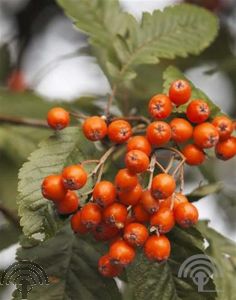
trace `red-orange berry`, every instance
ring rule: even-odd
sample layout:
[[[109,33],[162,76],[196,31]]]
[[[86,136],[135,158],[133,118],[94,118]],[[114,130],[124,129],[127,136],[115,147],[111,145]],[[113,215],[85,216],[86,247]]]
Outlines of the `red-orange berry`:
[[[83,167],[80,165],[72,165],[65,168],[64,169],[62,173],[63,182],[65,187],[66,188],[72,190],[76,190],[81,188],[86,184],[87,180],[87,174]]]
[[[198,211],[196,207],[190,203],[181,203],[183,204],[179,204],[174,211],[174,216],[176,221],[181,227],[186,228],[187,228],[197,223],[199,215],[198,216]]]
[[[96,184],[95,185],[93,191],[93,201],[102,207],[106,207],[114,202],[116,198],[116,191],[115,187],[111,182],[107,181],[101,181]]]
[[[163,234],[168,232],[174,227],[175,223],[174,215],[172,211],[170,209],[166,208],[163,208],[161,209],[153,215],[151,216],[150,221],[151,226],[155,226],[160,234]]]
[[[236,154],[236,137],[229,137],[229,138],[225,140],[218,143],[215,148],[215,152],[217,157],[218,158],[222,160],[227,160],[233,158]]]
[[[79,205],[79,198],[75,192],[74,191],[70,191],[68,190],[65,196],[57,205],[57,207],[59,214],[70,214],[74,212],[78,209]]]
[[[190,165],[198,165],[202,164],[205,160],[205,154],[202,149],[201,149],[197,146],[193,144],[187,144],[182,150],[182,152],[186,159],[186,163]]]
[[[127,145],[127,150],[128,152],[132,150],[139,150],[143,152],[148,156],[150,156],[151,152],[152,149],[150,144],[146,137],[142,136],[134,136],[129,139]]]
[[[107,241],[116,237],[119,233],[119,229],[115,226],[113,226],[104,222],[102,222],[97,226],[93,232],[93,234],[94,238],[98,241]]]
[[[165,199],[159,199],[159,210],[166,208],[171,209],[172,207],[172,202],[173,202],[172,198],[174,194],[173,195]]]
[[[102,215],[100,207],[96,204],[92,203],[86,203],[81,210],[81,219],[82,225],[83,223],[88,230],[96,228],[101,221],[102,219]]]
[[[120,275],[123,269],[123,267],[119,265],[111,264],[111,259],[109,255],[107,254],[106,254],[99,259],[98,264],[98,269],[101,275],[102,275],[105,277],[112,278],[117,276]]]
[[[194,128],[193,135],[194,142],[198,147],[203,148],[209,148],[213,147],[218,143],[219,139],[219,134],[217,130],[214,125],[211,124],[206,122],[198,125]]]
[[[155,121],[157,122],[152,122],[152,123],[148,125],[146,133],[147,137],[147,138],[152,145],[156,146],[160,146],[165,144],[169,142],[171,138],[171,129],[169,125],[165,122],[161,121]]]
[[[76,233],[84,234],[88,232],[88,230],[85,225],[81,222],[81,211],[79,211],[75,213],[72,217],[70,221],[72,230]]]
[[[186,203],[188,203],[188,200],[186,196],[181,193],[174,193],[172,196],[174,201],[174,205],[173,209],[175,210],[179,204]]]
[[[149,260],[154,260],[159,262],[164,261],[168,259],[170,255],[171,247],[170,243],[167,237],[163,235],[159,236],[155,235],[151,235],[147,240],[144,246],[144,252],[146,256]]]
[[[119,170],[115,178],[115,185],[118,192],[126,192],[130,191],[135,188],[135,187],[138,183],[138,179],[137,175],[132,173],[127,169],[123,169]]]
[[[188,106],[186,112],[187,118],[193,123],[201,123],[207,120],[210,114],[210,109],[207,103],[203,100],[197,99],[198,100],[193,100]]]
[[[118,120],[111,122],[109,126],[108,127],[108,136],[111,141],[119,144],[124,143],[129,139],[132,134],[132,130],[131,126],[127,121],[123,120]]]
[[[57,202],[61,201],[65,196],[66,194],[66,190],[64,187],[62,177],[61,175],[50,175],[43,179],[41,188],[42,190],[42,194],[46,199],[51,200]]]
[[[24,76],[23,72],[19,70],[14,70],[10,75],[7,81],[7,85],[10,91],[15,92],[24,92],[27,88],[27,87]]]
[[[138,222],[143,223],[148,222],[150,218],[150,214],[145,210],[141,204],[138,204],[132,208],[132,217]]]
[[[55,107],[48,111],[47,118],[48,125],[52,128],[56,130],[61,130],[68,126],[70,122],[70,117],[69,112],[68,112],[64,109],[60,107]]]
[[[120,265],[125,266],[129,264],[134,260],[135,256],[135,251],[133,247],[131,246],[126,242],[122,240],[119,240],[111,244],[109,251],[109,255],[111,259],[111,263],[117,265],[117,264]]]
[[[178,106],[187,103],[191,96],[191,88],[190,84],[187,81],[180,79],[175,81],[171,84],[169,91],[169,97],[172,102]]]
[[[213,119],[212,123],[216,128],[219,134],[219,137],[221,141],[226,139],[230,137],[232,132],[233,132],[233,123],[228,117],[224,116],[218,116]]]
[[[160,119],[164,119],[168,117],[171,114],[172,110],[172,104],[170,100],[166,95],[162,94],[158,94],[154,96],[153,96],[149,102],[148,108],[149,112],[149,113],[153,118]]]
[[[181,143],[185,142],[191,138],[193,133],[193,128],[191,124],[186,120],[182,118],[175,118],[170,122],[169,126],[170,124],[172,135],[172,140],[173,140],[177,143]]]
[[[170,197],[174,192],[176,187],[176,183],[174,179],[171,175],[162,173],[157,175],[153,178],[151,189],[152,196],[156,199],[164,199]]]
[[[149,235],[147,228],[142,224],[138,223],[131,223],[127,225],[124,230],[124,240],[130,244],[132,246],[142,246],[146,241]]]
[[[140,199],[140,203],[143,207],[149,214],[153,214],[158,211],[159,207],[159,202],[155,199],[153,197],[150,191],[148,190],[145,191],[144,190]]]
[[[133,189],[127,192],[122,192],[118,193],[119,199],[121,203],[127,206],[133,205],[131,206],[137,205],[139,201],[142,194],[142,188],[140,184],[137,184]]]
[[[144,172],[148,169],[150,161],[149,162],[149,157],[143,152],[139,150],[132,150],[128,152],[127,151],[125,158],[125,162],[126,166],[131,172],[136,173],[140,173]]]
[[[123,228],[127,218],[128,213],[125,205],[118,203],[114,203],[104,209],[103,214],[103,219],[105,223],[113,225],[117,227],[118,228]]]
[[[97,141],[102,139],[106,136],[107,132],[108,131],[106,122],[105,122],[101,117],[95,116],[87,118],[85,121],[84,121],[82,129],[84,134],[87,139],[93,141]]]

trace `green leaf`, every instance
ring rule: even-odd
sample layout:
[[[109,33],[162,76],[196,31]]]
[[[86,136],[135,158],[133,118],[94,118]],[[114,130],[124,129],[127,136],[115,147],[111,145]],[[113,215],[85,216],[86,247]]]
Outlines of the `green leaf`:
[[[217,272],[219,272],[215,278],[216,285],[219,292],[218,300],[234,300],[236,292],[235,280],[236,274],[236,243],[222,235],[216,231],[212,228],[208,227],[208,221],[201,221],[198,225],[199,230],[202,232],[203,236],[208,240],[209,246],[206,251],[208,255],[209,255],[215,259],[217,266]]]
[[[0,247],[0,251],[6,248],[7,248],[13,244],[18,242],[18,239],[20,234],[20,230],[19,230],[14,226],[11,224],[7,224],[7,223],[0,226],[0,234],[1,240]]]
[[[178,272],[183,262],[190,257],[194,255],[204,255],[203,238],[198,230],[194,228],[187,230],[183,230],[178,227],[176,227],[169,235],[172,246],[172,253],[170,259],[165,263],[160,264],[148,261],[142,254],[132,266],[128,267],[127,272],[129,283],[134,295],[134,300],[152,300],[156,299],[161,300],[167,300],[180,299],[184,300],[193,299],[199,300],[212,299],[216,299],[216,292],[202,293],[198,292],[197,287],[193,282],[191,278],[185,278],[178,276]],[[205,288],[214,291],[215,287],[211,278]]]
[[[28,238],[37,233],[43,233],[43,239],[54,235],[63,222],[56,213],[54,208],[51,202],[43,198],[41,192],[41,184],[44,177],[51,174],[60,173],[64,166],[75,163],[79,163],[87,158],[91,159],[97,153],[93,143],[87,141],[81,132],[81,129],[72,127],[66,129],[59,133],[40,143],[39,148],[32,153],[29,158],[29,161],[24,164],[19,173],[19,181],[18,188],[19,196],[18,200],[19,212],[24,233]],[[91,182],[89,182],[84,190],[92,188],[90,186]]]
[[[216,182],[214,183],[213,183],[202,185],[193,190],[192,192],[186,195],[186,196],[190,202],[194,202],[199,200],[209,195],[220,192],[223,188],[223,183],[221,182]]]
[[[39,264],[46,271],[50,283],[46,286],[35,286],[28,295],[28,300],[38,299],[49,300],[53,299],[60,300],[68,299],[91,300],[117,300],[121,299],[118,289],[114,280],[105,278],[100,275],[97,270],[97,263],[100,256],[104,254],[106,250],[103,244],[93,241],[86,236],[79,237],[73,234],[70,228],[66,227],[57,234],[54,238],[35,246],[35,242],[26,241],[22,243],[22,248],[17,251],[17,260],[29,260]],[[19,294],[15,291],[13,299],[21,299]]]
[[[212,102],[206,94],[202,91],[194,86],[192,82],[189,81],[180,70],[173,66],[169,66],[166,70],[163,75],[164,84],[163,87],[163,92],[168,94],[168,91],[170,86],[173,81],[180,79],[184,79],[188,81],[191,85],[192,89],[192,93],[190,101],[194,99],[202,99],[206,101],[208,103],[211,110],[211,118],[215,117],[221,110],[216,104]],[[175,108],[174,112],[179,113],[185,113],[189,102],[185,104]]]

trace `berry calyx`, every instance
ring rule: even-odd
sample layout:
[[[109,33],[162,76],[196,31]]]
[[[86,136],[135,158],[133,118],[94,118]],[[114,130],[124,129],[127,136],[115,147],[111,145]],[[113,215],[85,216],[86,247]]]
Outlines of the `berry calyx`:
[[[138,183],[138,179],[137,175],[132,173],[127,169],[123,169],[119,170],[115,178],[115,185],[118,192],[126,192],[130,191],[135,188],[135,187]]]
[[[149,102],[148,109],[149,113],[153,118],[158,119],[164,119],[168,117],[171,114],[172,110],[172,104],[170,100],[166,95],[162,94],[158,94],[154,96],[153,96]]]
[[[193,138],[194,142],[198,147],[203,148],[209,148],[213,147],[218,143],[219,139],[219,134],[215,126],[210,123],[205,122],[205,123],[200,124],[195,127],[193,133]]]
[[[87,139],[93,141],[97,141],[102,139],[106,136],[107,132],[108,131],[106,122],[105,122],[101,117],[95,116],[87,118],[85,121],[84,121],[82,129],[84,134]]]
[[[127,150],[128,152],[132,150],[139,150],[143,152],[148,156],[150,156],[151,152],[152,149],[150,144],[146,137],[142,136],[132,136],[128,141],[127,146]]]
[[[67,191],[66,190],[63,184],[62,176],[60,175],[50,175],[43,179],[41,188],[42,190],[42,194],[46,199],[51,200],[55,202],[58,202],[62,200],[65,196]]]
[[[55,107],[48,111],[47,118],[47,122],[50,127],[55,130],[61,130],[65,128],[69,125],[70,121],[70,117],[69,112],[68,112],[64,109],[60,107]]]
[[[171,138],[171,130],[170,126],[166,122],[160,121],[155,121],[148,125],[146,133],[148,141],[154,146],[161,146],[169,142]]]
[[[182,150],[182,152],[186,159],[186,163],[190,165],[196,166],[202,164],[205,160],[205,154],[202,149],[201,149],[197,146],[193,144],[187,144]]]
[[[111,245],[109,250],[109,254],[111,261],[112,264],[125,266],[129,264],[134,260],[135,256],[135,251],[133,247],[131,246],[126,242],[122,240],[117,240],[119,241],[116,241]]]
[[[144,252],[147,258],[150,260],[158,261],[159,262],[164,261],[168,259],[170,255],[171,247],[170,243],[167,237],[163,235],[160,236],[152,235],[147,240],[144,246]]]
[[[57,205],[57,207],[59,214],[64,214],[62,215],[70,214],[76,211],[78,211],[77,210],[79,206],[79,198],[75,192],[74,191],[70,191],[68,190],[65,196]]]
[[[100,207],[96,204],[92,203],[87,203],[86,206],[85,204],[81,210],[81,222],[87,229],[91,230],[95,228],[102,220],[102,215]]]
[[[127,151],[125,158],[125,162],[126,166],[131,172],[136,173],[140,173],[144,172],[148,169],[149,165],[149,157],[143,152],[139,150],[132,150],[128,152]]]
[[[151,189],[152,196],[156,199],[164,199],[170,197],[174,192],[176,187],[176,183],[174,179],[171,175],[163,173],[156,175],[153,179]]]
[[[172,102],[178,106],[184,104],[188,102],[191,96],[191,87],[189,83],[186,81],[181,79],[173,82],[172,83],[169,90],[169,97]]]
[[[132,134],[132,130],[131,126],[127,121],[123,120],[117,120],[112,122],[111,122],[109,126],[108,127],[108,136],[111,141],[115,143],[120,144],[124,143],[129,139]]]
[[[87,180],[87,174],[83,167],[80,165],[72,165],[65,168],[64,169],[62,173],[63,182],[66,189],[75,190],[77,190],[81,188],[86,184]]]
[[[130,244],[132,246],[142,246],[146,241],[149,235],[148,232],[147,228],[142,224],[138,223],[131,223],[127,225],[124,230],[124,240]]]
[[[199,214],[198,216],[198,211],[196,207],[190,203],[181,203],[183,204],[179,204],[174,211],[174,216],[176,221],[181,227],[186,228],[196,224],[198,220]]]
[[[100,181],[94,186],[93,193],[93,201],[103,208],[108,206],[114,202],[116,198],[116,191],[115,187],[111,182],[107,181]]]
[[[186,120],[182,118],[175,118],[170,122],[169,126],[170,124],[172,135],[172,140],[173,140],[177,143],[182,143],[188,141],[192,136],[193,132],[193,128],[191,124]]]
[[[208,118],[210,114],[210,109],[208,105],[204,100],[198,99],[196,100],[194,100],[188,105],[186,113],[188,119],[193,123],[200,123],[205,122]]]

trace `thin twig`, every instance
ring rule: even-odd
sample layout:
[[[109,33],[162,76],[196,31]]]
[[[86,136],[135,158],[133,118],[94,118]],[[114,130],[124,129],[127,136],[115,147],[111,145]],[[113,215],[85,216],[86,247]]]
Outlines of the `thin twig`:
[[[85,160],[80,164],[83,165],[90,164],[94,164],[99,163],[100,160],[96,159],[92,159],[94,160]]]
[[[155,153],[154,153],[151,158],[149,169],[150,175],[148,184],[147,189],[148,190],[152,189],[151,188],[152,183],[154,175],[156,161],[156,157]]]
[[[0,211],[6,218],[7,219],[14,225],[18,228],[20,229],[19,217],[15,213],[4,206],[4,205],[0,203]]]
[[[184,189],[184,165],[182,165],[180,171],[180,193],[183,193]]]
[[[186,160],[185,157],[178,165],[173,172],[172,175],[175,176],[180,168],[182,167]]]
[[[172,155],[166,168],[165,169],[165,173],[168,173],[171,169],[173,165],[175,158],[175,157],[176,156]]]
[[[156,160],[156,164],[160,169],[163,173],[166,173],[166,169]]]
[[[70,115],[77,119],[85,119],[89,117],[81,113],[73,112],[71,110]]]
[[[49,127],[46,121],[37,119],[26,118],[10,116],[0,116],[0,123],[4,124],[8,124],[15,125],[32,127],[43,128],[49,128]]]

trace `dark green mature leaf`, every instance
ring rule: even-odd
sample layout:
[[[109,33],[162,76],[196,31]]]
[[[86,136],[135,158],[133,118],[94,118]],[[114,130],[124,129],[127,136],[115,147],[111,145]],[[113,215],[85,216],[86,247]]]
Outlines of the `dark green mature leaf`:
[[[216,182],[214,183],[213,183],[202,185],[193,190],[192,192],[186,195],[188,199],[190,202],[194,202],[199,200],[209,195],[220,192],[223,188],[223,183],[221,182]]]
[[[79,237],[73,234],[70,228],[67,227],[62,230],[52,239],[38,245],[30,245],[30,241],[22,242],[22,248],[17,251],[17,260],[29,260],[39,264],[43,267],[47,274],[50,282],[48,286],[35,286],[28,296],[28,299],[51,300],[51,299],[62,300],[117,300],[121,299],[118,289],[114,280],[105,278],[100,275],[97,270],[97,263],[99,258],[105,251],[104,245],[93,241],[87,237]],[[21,299],[18,293],[14,292],[14,299]]]
[[[51,202],[43,198],[41,192],[41,184],[44,177],[51,174],[60,173],[65,165],[74,163],[78,163],[88,158],[94,157],[96,153],[93,143],[87,141],[81,132],[81,128],[76,128],[70,127],[44,141],[39,145],[39,149],[35,150],[29,157],[29,161],[25,163],[19,173],[19,183],[18,187],[19,197],[18,203],[19,207],[19,213],[24,234],[29,237],[37,233],[43,233],[46,237],[54,235],[58,228],[62,222],[56,214]]]
[[[152,300],[156,299],[161,300],[177,300],[181,299],[185,300],[194,299],[199,300],[212,299],[216,299],[215,287],[211,278],[205,288],[214,291],[207,293],[200,293],[190,277],[185,278],[178,276],[178,272],[183,262],[190,257],[194,255],[204,255],[203,238],[198,230],[194,228],[187,230],[183,230],[178,227],[176,227],[169,235],[172,245],[172,253],[168,262],[160,264],[148,261],[141,255],[139,259],[130,267],[127,270],[127,274],[130,286],[135,300]]]
[[[13,244],[18,242],[18,239],[20,234],[20,230],[19,230],[14,226],[11,224],[4,224],[0,226],[0,251],[12,245]]]
[[[166,70],[163,75],[164,84],[163,87],[163,92],[168,93],[169,88],[172,82],[178,79],[184,79],[191,83],[192,91],[191,99],[189,100],[196,99],[202,99],[206,101],[208,103],[211,110],[211,118],[212,118],[218,114],[221,110],[217,105],[212,102],[204,92],[194,86],[184,75],[180,70],[173,66],[169,66]],[[185,104],[180,106],[176,108],[175,108],[174,112],[181,113],[185,113],[188,103]]]
[[[199,230],[201,230],[202,234],[208,240],[209,246],[206,251],[208,255],[209,255],[215,259],[217,266],[217,273],[215,279],[216,284],[219,291],[218,300],[234,300],[236,292],[235,280],[236,274],[236,243],[222,235],[216,231],[212,228],[208,227],[208,221],[201,221],[198,225]]]

